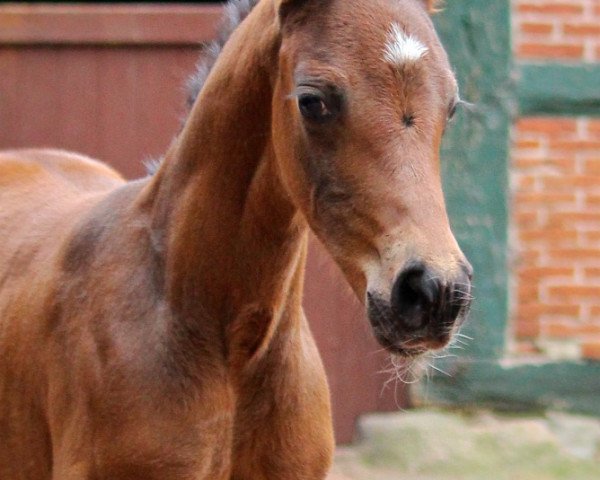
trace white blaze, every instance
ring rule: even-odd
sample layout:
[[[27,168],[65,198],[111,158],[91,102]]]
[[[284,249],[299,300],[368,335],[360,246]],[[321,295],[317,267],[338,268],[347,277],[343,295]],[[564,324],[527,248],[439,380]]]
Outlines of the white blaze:
[[[388,42],[385,49],[384,56],[385,60],[396,66],[402,66],[406,64],[414,63],[419,60],[428,52],[428,48],[419,40],[413,36],[406,34],[397,23],[392,23],[389,33]]]

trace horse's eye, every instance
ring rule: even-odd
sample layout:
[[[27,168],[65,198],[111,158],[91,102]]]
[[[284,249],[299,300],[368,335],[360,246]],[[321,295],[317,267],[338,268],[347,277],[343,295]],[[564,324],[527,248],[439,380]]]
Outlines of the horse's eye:
[[[455,115],[457,110],[458,103],[459,102],[455,103],[450,107],[448,114],[448,119],[451,120],[452,120]]]
[[[319,95],[312,93],[303,93],[298,98],[298,104],[301,114],[308,120],[321,123],[327,121],[332,117],[332,113],[329,109],[324,99]]]

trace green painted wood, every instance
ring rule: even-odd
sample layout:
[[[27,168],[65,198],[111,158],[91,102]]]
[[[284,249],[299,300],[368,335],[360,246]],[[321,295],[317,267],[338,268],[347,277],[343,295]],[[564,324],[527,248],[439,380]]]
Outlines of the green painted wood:
[[[475,300],[470,321],[464,332],[478,340],[471,344],[468,354],[481,358],[498,358],[503,354],[507,315],[507,271],[508,181],[509,133],[514,85],[511,79],[510,14],[508,0],[485,2],[478,0],[463,0],[459,2],[446,2],[444,11],[435,17],[437,28],[459,80],[462,98],[474,104],[473,108],[458,113],[452,126],[448,129],[442,150],[442,165],[445,191],[453,229],[461,246],[474,266],[475,271],[474,290]]]
[[[466,1],[448,2],[443,13],[436,18],[438,29],[458,76],[464,100],[476,104],[472,111],[464,111],[448,132],[443,149],[444,185],[453,228],[461,245],[475,267],[475,302],[470,321],[462,331],[473,338],[457,358],[438,360],[435,367],[446,373],[434,371],[416,389],[416,396],[423,400],[442,404],[487,406],[505,408],[557,408],[600,415],[600,362],[525,364],[507,366],[505,361],[508,311],[507,237],[508,227],[508,170],[510,125],[518,100],[521,114],[600,115],[600,65],[521,65],[514,76],[511,57],[509,0],[493,2]]]
[[[521,410],[526,409],[559,409],[600,416],[600,362],[568,362],[506,366],[495,363],[469,363],[464,360],[441,366],[450,376],[438,373],[432,377],[431,382],[421,384],[419,396],[436,403],[470,406],[486,406],[494,408]]]
[[[584,64],[572,65],[550,64],[523,64],[518,71],[518,88],[519,108],[521,115],[566,115],[570,116],[579,115],[600,116],[600,64]]]

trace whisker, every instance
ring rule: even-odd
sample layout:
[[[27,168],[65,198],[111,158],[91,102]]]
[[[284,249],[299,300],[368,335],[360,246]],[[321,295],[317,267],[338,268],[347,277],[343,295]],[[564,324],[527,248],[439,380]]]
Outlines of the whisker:
[[[436,371],[441,373],[449,377],[453,377],[452,376],[451,374],[436,366],[430,363],[428,366]]]
[[[475,338],[466,335],[459,332],[456,332],[455,335],[457,337],[463,338],[467,340],[473,341],[474,339]]]

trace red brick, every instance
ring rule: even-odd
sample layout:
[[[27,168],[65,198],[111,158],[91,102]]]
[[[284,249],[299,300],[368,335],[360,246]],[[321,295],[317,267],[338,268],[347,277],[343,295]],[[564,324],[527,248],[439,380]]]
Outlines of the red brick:
[[[568,337],[593,335],[600,335],[600,325],[572,324],[554,322],[546,325],[545,324],[544,333],[551,337],[558,337],[563,338]]]
[[[553,16],[558,15],[574,15],[583,13],[583,7],[580,5],[575,5],[567,1],[562,2],[549,2],[542,4],[530,4],[526,3],[518,5],[518,12],[523,13],[534,13]]]
[[[532,204],[541,206],[550,204],[565,203],[570,203],[575,202],[576,198],[575,193],[517,193],[515,196],[515,202],[522,204]]]
[[[538,44],[526,43],[522,43],[518,48],[517,52],[520,57],[527,58],[541,58],[564,59],[579,59],[583,57],[584,45],[562,44],[550,44],[542,43]]]
[[[530,267],[522,269],[518,272],[519,276],[522,280],[538,280],[544,278],[560,276],[562,277],[567,276],[574,276],[574,269],[566,267],[565,268],[559,267]]]
[[[586,323],[588,324],[583,324],[579,326],[577,330],[579,335],[591,337],[595,337],[600,339],[600,324],[592,324]]]
[[[590,232],[581,232],[581,233],[583,237],[586,241],[593,242],[595,243],[600,242],[600,231],[592,231]]]
[[[600,249],[554,249],[549,251],[549,255],[556,260],[566,260],[570,261],[577,260],[596,260],[600,259]]]
[[[526,176],[521,176],[517,179],[515,183],[516,183],[515,187],[520,191],[529,191],[535,188],[536,181],[536,177],[531,175],[524,175]]]
[[[555,190],[567,190],[571,191],[575,188],[579,188],[600,187],[600,176],[588,175],[563,175],[561,176],[551,176],[543,177],[542,181],[545,188]]]
[[[568,285],[563,285],[561,286],[554,286],[549,288],[550,295],[554,297],[574,299],[591,298],[598,298],[600,301],[600,286]]]
[[[540,349],[533,343],[529,341],[525,341],[521,340],[514,346],[513,350],[516,355],[536,355],[540,354]]]
[[[600,158],[598,159],[592,159],[586,160],[585,165],[585,173],[593,175],[598,175],[600,179]]]
[[[514,332],[517,338],[534,338],[539,337],[541,332],[540,323],[536,320],[526,321],[518,320],[515,325]]]
[[[600,222],[600,212],[586,212],[574,211],[572,212],[562,212],[554,213],[550,214],[548,223],[553,224],[559,224],[563,225],[568,223],[579,222]]]
[[[541,144],[539,140],[533,140],[530,139],[526,140],[517,140],[515,143],[515,147],[521,149],[531,149],[538,148],[542,145]]]
[[[530,227],[537,224],[538,214],[537,212],[516,212],[513,217],[515,222],[518,227]]]
[[[587,342],[582,344],[582,355],[585,359],[594,360],[600,360],[600,341],[596,342]]]
[[[588,119],[588,121],[587,132],[590,138],[600,138],[600,120],[594,119]],[[600,44],[599,47],[600,49]]]
[[[512,162],[514,167],[520,169],[526,169],[544,167],[554,168],[561,171],[559,173],[573,173],[575,170],[575,160],[572,158],[551,158],[542,158],[538,159],[534,158],[516,157]]]
[[[600,24],[580,23],[569,23],[564,25],[563,29],[564,33],[569,35],[586,36],[595,36],[600,35]]]
[[[586,198],[586,204],[592,206],[592,207],[596,207],[600,206],[600,195],[587,195]]]
[[[539,251],[526,250],[519,252],[518,260],[518,265],[522,267],[533,265],[537,265],[539,261],[540,253]]]
[[[524,22],[520,24],[520,28],[523,33],[530,34],[538,35],[542,34],[548,34],[552,33],[553,29],[553,25],[549,23]]]
[[[566,230],[558,228],[553,229],[539,229],[523,231],[519,233],[519,239],[524,243],[542,243],[551,245],[568,244],[567,246],[573,245],[577,242],[578,232],[573,230]]]
[[[535,304],[533,305],[524,306],[519,308],[519,314],[518,318],[524,320],[537,318],[542,315],[557,316],[562,316],[577,317],[580,313],[580,305],[548,304]]]
[[[533,168],[538,167],[544,163],[544,159],[528,158],[524,157],[520,157],[514,154],[512,160],[511,158],[511,163],[514,168],[520,169]]]
[[[537,303],[539,300],[539,293],[538,289],[536,285],[519,285],[517,295],[518,301],[520,305],[524,305],[532,303]]]
[[[550,142],[550,148],[555,150],[559,150],[572,151],[579,152],[588,150],[591,151],[598,151],[600,148],[600,141],[592,140],[558,140]]]
[[[590,268],[585,268],[585,273],[586,277],[600,277],[600,268],[596,268],[592,267]]]
[[[548,218],[548,224],[551,225],[556,229],[564,228],[568,225],[570,226],[576,223],[595,223],[600,222],[600,212],[588,212],[575,211],[571,212],[551,213]]]
[[[517,121],[516,127],[519,132],[544,134],[550,136],[570,134],[576,133],[577,129],[577,121],[573,119],[537,117],[525,117]]]

